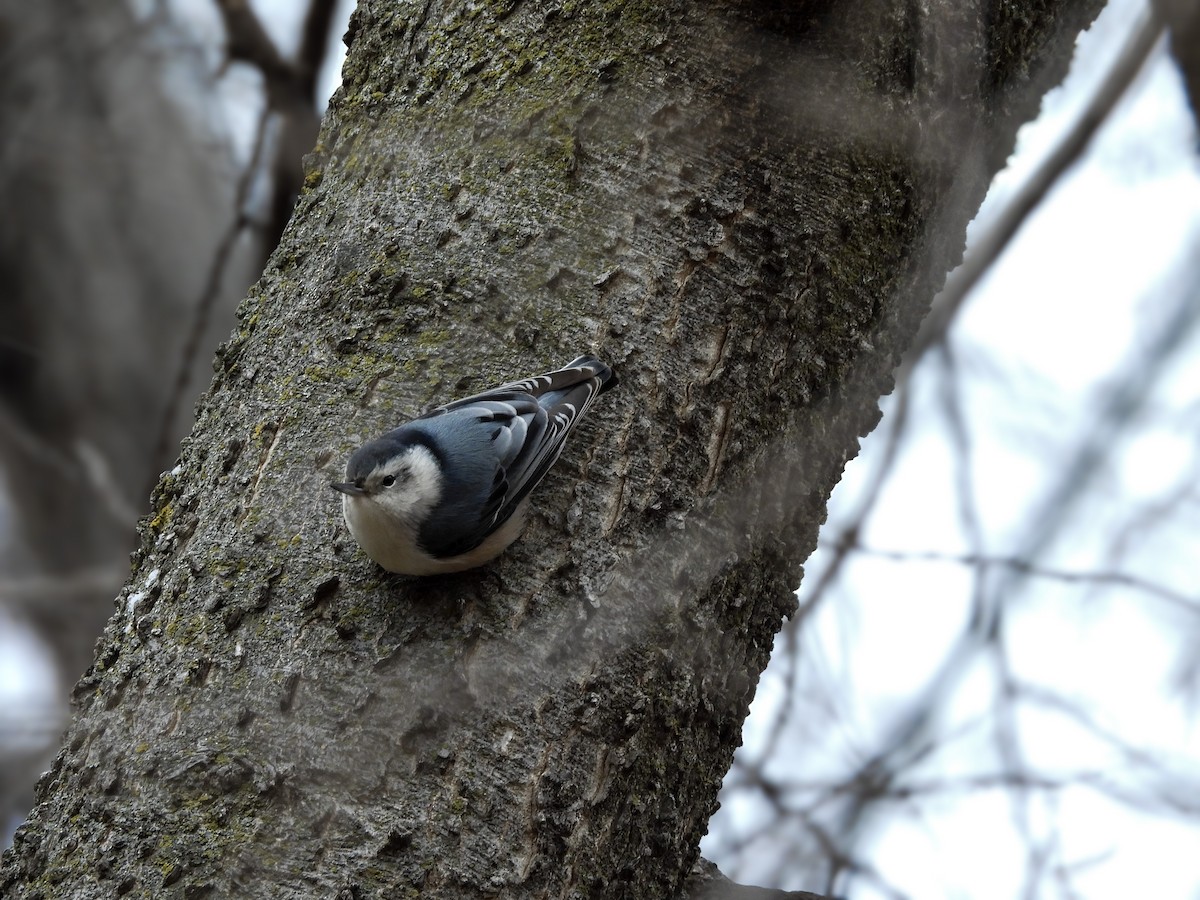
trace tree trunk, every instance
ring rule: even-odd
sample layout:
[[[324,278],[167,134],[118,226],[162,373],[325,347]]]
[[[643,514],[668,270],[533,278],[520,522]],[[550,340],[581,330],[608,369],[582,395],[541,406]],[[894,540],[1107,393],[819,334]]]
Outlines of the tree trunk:
[[[877,400],[961,245],[964,226],[1044,88],[1062,73],[1076,32],[1098,8],[1093,0],[993,4],[983,13],[955,2],[779,3],[407,3],[364,0],[350,25],[351,52],[293,221],[224,349],[178,468],[160,481],[128,586],[76,696],[77,716],[0,877],[6,897],[116,896],[133,891],[186,896],[669,897],[683,889],[756,684],[843,465],[878,417]],[[440,401],[554,365],[591,349],[616,366],[622,385],[601,399],[538,494],[526,536],[489,568],[429,580],[388,576],[366,559],[345,532],[332,482],[355,444]]]

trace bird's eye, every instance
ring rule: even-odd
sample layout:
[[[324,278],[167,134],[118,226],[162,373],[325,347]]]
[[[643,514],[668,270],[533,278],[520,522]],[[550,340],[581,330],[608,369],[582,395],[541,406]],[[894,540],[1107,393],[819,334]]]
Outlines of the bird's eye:
[[[395,484],[396,480],[395,476],[390,474],[385,476],[381,479],[381,484],[385,487],[389,487]]]

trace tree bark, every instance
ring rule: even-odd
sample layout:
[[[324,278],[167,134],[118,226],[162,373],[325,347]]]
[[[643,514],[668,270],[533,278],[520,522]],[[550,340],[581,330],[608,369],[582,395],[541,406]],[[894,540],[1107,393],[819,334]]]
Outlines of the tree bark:
[[[231,895],[272,897],[675,896],[683,889],[756,684],[843,465],[878,418],[877,400],[947,270],[961,255],[963,228],[1043,90],[1061,76],[1075,35],[1099,6],[1089,0],[965,7],[955,2],[779,3],[401,3],[362,2],[350,26],[350,54],[292,223],[224,348],[178,467],[158,484],[131,575],[90,670],[76,688],[77,715],[0,877],[5,896]],[[360,553],[342,526],[332,482],[355,444],[440,401],[563,362],[588,349],[615,365],[623,384],[603,398],[539,493],[525,537],[489,568],[429,580],[387,576]]]

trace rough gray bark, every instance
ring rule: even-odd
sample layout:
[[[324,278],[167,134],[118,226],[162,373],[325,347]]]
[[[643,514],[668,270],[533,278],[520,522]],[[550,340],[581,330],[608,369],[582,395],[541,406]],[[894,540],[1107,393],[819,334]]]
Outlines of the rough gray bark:
[[[941,3],[405,3],[370,0],[354,15],[350,56],[294,219],[224,350],[178,469],[159,484],[132,575],[91,669],[76,688],[77,716],[0,877],[7,897],[228,894],[251,896],[673,896],[683,889],[756,683],[843,465],[878,415],[876,402],[946,270],[960,255],[963,227],[1043,89],[1063,72],[1073,38],[1097,2],[999,3],[982,11]],[[386,576],[346,536],[329,485],[355,443],[440,400],[560,362],[591,348],[622,375],[539,493],[526,537],[490,568],[425,581]]]

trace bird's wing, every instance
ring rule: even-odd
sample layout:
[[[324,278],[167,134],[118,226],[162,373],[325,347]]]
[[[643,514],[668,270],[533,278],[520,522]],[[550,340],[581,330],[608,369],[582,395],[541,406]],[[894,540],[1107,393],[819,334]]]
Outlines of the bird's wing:
[[[477,526],[453,544],[428,548],[438,556],[451,556],[470,551],[509,519],[529,493],[545,476],[561,453],[567,436],[599,394],[616,381],[612,369],[591,357],[581,357],[564,368],[507,384],[451,403],[430,411],[422,419],[434,419],[441,416],[466,417],[473,421],[473,426],[487,429],[496,468],[490,494],[480,511]]]

